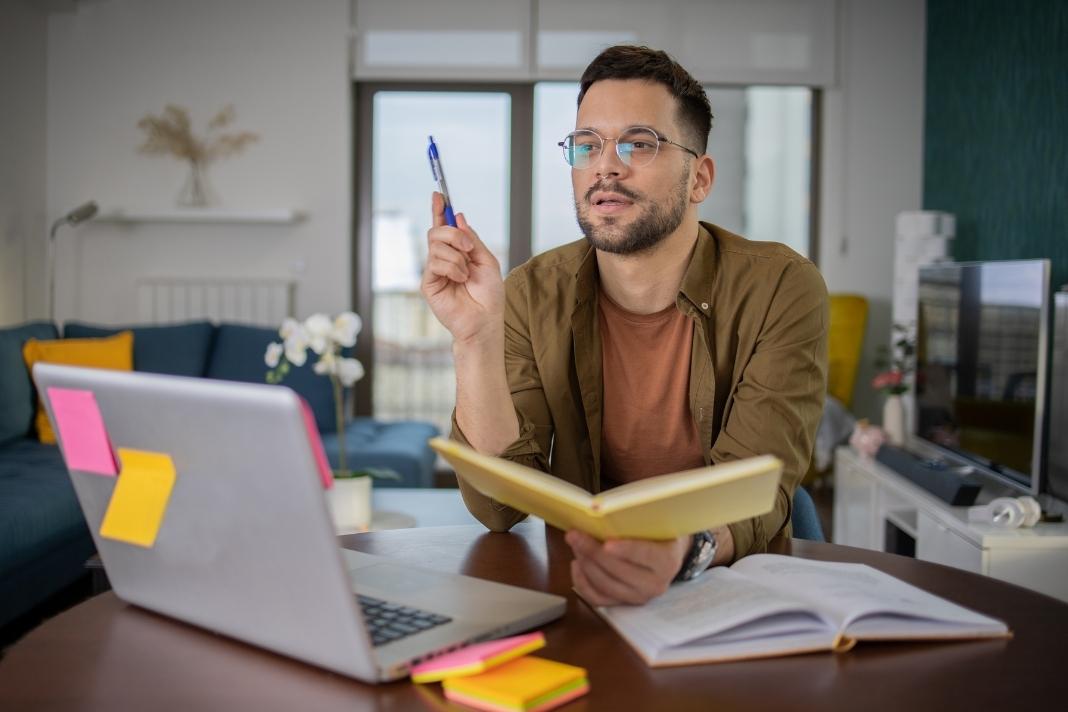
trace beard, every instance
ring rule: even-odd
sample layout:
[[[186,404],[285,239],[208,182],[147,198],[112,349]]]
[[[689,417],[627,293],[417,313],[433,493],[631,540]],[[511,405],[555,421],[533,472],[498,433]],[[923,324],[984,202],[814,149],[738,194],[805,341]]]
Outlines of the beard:
[[[623,255],[635,254],[652,249],[678,228],[683,221],[688,203],[689,171],[687,166],[664,203],[649,202],[644,195],[617,184],[599,182],[589,189],[581,202],[575,201],[576,216],[579,227],[590,245],[599,250],[609,253]],[[602,217],[599,225],[594,225],[589,215],[589,202],[594,192],[603,190],[617,193],[630,200],[636,205],[645,200],[647,206],[628,224],[620,224],[619,219],[613,216]]]

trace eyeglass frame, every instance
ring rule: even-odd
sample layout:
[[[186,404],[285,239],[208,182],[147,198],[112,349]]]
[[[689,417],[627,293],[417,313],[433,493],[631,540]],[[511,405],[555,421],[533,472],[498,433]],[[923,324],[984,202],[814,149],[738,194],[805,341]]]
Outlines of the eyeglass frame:
[[[589,133],[597,137],[601,143],[600,150],[603,158],[605,142],[612,140],[615,144],[615,153],[621,162],[629,167],[633,164],[625,160],[619,151],[619,138],[632,130],[639,129],[647,131],[654,135],[657,140],[657,148],[652,158],[646,163],[639,164],[638,168],[651,164],[659,154],[660,143],[665,143],[675,146],[689,153],[695,158],[700,158],[700,154],[686,146],[671,140],[652,127],[637,125],[627,127],[615,138],[605,138],[592,129],[577,129],[566,135],[565,139],[557,143],[564,154],[565,161],[573,170],[586,170],[594,166],[598,161],[592,161],[589,165],[582,168],[576,168],[567,158],[567,149],[565,145],[568,138],[580,132]]]

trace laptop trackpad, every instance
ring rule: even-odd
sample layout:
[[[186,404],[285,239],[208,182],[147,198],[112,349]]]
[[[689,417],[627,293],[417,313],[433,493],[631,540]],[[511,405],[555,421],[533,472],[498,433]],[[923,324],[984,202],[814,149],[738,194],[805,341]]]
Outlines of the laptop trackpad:
[[[379,563],[357,569],[350,572],[355,583],[368,587],[373,587],[376,591],[401,595],[424,594],[426,590],[440,586],[450,576],[384,563]]]

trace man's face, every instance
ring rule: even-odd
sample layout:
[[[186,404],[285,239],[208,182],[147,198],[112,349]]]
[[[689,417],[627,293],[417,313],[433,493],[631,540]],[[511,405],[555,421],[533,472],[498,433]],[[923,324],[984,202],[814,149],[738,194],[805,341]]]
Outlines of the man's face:
[[[577,221],[588,241],[597,249],[616,254],[633,254],[652,248],[680,226],[690,203],[692,156],[682,149],[662,142],[656,158],[645,166],[624,165],[615,151],[615,142],[606,140],[601,156],[592,166],[581,170],[572,169],[572,177]],[[640,80],[603,80],[593,84],[587,92],[578,111],[576,128],[593,130],[606,139],[616,138],[628,127],[641,126],[651,128],[673,141],[687,145],[692,141],[681,130],[675,118],[676,101],[664,85]]]

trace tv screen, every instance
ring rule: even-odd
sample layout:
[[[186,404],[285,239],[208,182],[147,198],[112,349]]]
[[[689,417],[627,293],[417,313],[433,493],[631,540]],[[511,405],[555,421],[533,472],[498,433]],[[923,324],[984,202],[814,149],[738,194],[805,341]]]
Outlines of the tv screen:
[[[918,292],[916,402],[913,433],[927,443],[1016,488],[1038,493],[1042,460],[1042,432],[1049,307],[1049,260],[934,264],[920,268]]]

